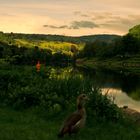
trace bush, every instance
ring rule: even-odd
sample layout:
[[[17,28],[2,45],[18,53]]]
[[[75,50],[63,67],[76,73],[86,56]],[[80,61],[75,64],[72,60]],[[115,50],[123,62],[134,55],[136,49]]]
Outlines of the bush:
[[[65,110],[67,106],[67,108],[74,108],[76,103],[76,99],[79,94],[84,93],[88,94],[90,98],[90,100],[87,106],[89,116],[99,118],[111,120],[116,120],[120,117],[119,114],[117,106],[106,97],[108,96],[103,96],[100,91],[100,90],[96,88],[95,87],[93,91],[93,81],[89,79],[85,79],[80,76],[70,75],[72,76],[63,77],[55,75],[48,76],[43,70],[39,73],[34,70],[34,68],[13,67],[11,70],[3,70],[0,74],[0,80],[1,84],[0,89],[0,98],[2,103],[12,106],[17,109],[22,109],[36,106],[45,108],[49,111],[50,110],[55,110],[56,108],[60,108],[57,110]],[[47,69],[48,71],[49,73],[49,69]]]
[[[118,107],[114,103],[111,99],[110,100],[107,94],[106,95],[102,95],[101,91],[99,90],[101,89],[95,88],[93,89],[89,92],[89,94],[90,100],[88,104],[88,112],[90,116],[94,117],[99,120],[100,120],[104,121],[102,120],[116,121],[122,118],[122,116]]]

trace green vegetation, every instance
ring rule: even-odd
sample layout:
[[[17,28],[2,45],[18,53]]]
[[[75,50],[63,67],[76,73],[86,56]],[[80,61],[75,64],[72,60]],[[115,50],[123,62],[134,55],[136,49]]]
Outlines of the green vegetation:
[[[80,62],[81,66],[83,61],[83,65],[86,65],[92,67],[102,67],[102,66],[110,69],[119,68],[127,69],[131,71],[133,71],[133,70],[139,73],[140,73],[140,68],[139,70],[140,64],[140,40],[139,35],[140,31],[139,29],[139,25],[131,29],[129,33],[125,35],[120,38],[118,38],[111,42],[107,42],[99,40],[94,41],[96,42],[91,43],[87,43],[84,48],[80,51],[77,57],[83,60],[78,60],[79,63]],[[84,63],[83,59],[84,60],[86,60]],[[85,59],[82,58],[87,58]]]
[[[82,67],[92,69],[99,69],[99,68],[111,70],[121,72],[131,73],[135,74],[140,75],[140,64],[139,66],[140,59],[139,55],[134,55],[136,56],[132,57],[126,59],[126,58],[124,59],[116,57],[112,58],[105,59],[95,58],[86,58],[78,59],[77,61],[77,65],[78,67]]]
[[[67,69],[65,69],[61,76],[59,68],[57,71],[54,69],[42,67],[41,72],[36,72],[35,67],[27,66],[18,66],[3,64],[0,68],[0,121],[1,122],[0,126],[1,130],[0,137],[1,140],[30,139],[38,140],[43,139],[56,140],[59,129],[66,115],[75,110],[75,106],[76,98],[81,92],[85,92],[90,97],[90,101],[86,104],[87,112],[87,123],[86,127],[82,130],[75,136],[69,137],[67,136],[63,139],[67,139],[83,140],[87,139],[91,140],[95,137],[97,140],[128,139],[132,139],[139,140],[140,136],[139,126],[132,124],[131,120],[124,119],[120,110],[113,102],[114,101],[108,99],[107,95],[103,96],[98,88],[96,87],[93,88],[93,81],[89,79],[85,79],[80,75],[76,75],[78,76],[72,74],[66,77],[65,78],[65,73],[67,73]]]
[[[52,109],[56,107],[62,109],[66,107],[66,105],[69,106],[73,106],[73,102],[75,105],[75,98],[82,92],[87,92],[85,93],[90,94],[94,93],[97,97],[98,90],[94,89],[94,92],[93,89],[93,81],[88,79],[84,79],[81,75],[68,75],[67,69],[64,69],[64,71],[60,76],[60,71],[58,68],[57,72],[55,69],[48,67],[49,68],[42,67],[40,72],[36,72],[36,71],[35,67],[27,66],[16,66],[2,65],[0,71],[0,94],[1,98],[0,99],[2,104],[12,106],[15,108],[26,108],[34,106],[40,106],[50,109],[48,108]],[[107,103],[108,105],[109,101],[106,97],[104,99],[99,93],[99,99],[104,100],[106,105]],[[101,111],[105,110],[100,108],[99,110]],[[109,116],[109,113],[105,115]]]
[[[140,25],[137,25],[135,26],[129,30],[129,33],[135,37],[139,39],[140,39]]]
[[[31,64],[33,65],[37,63],[37,61],[41,61],[40,62],[48,65],[53,64],[67,64],[73,62],[73,57],[77,51],[83,48],[84,44],[85,43],[77,43],[77,44],[60,40],[59,41],[55,40],[55,37],[57,38],[57,36],[51,36],[54,38],[54,41],[51,41],[51,39],[47,38],[49,35],[35,35],[17,34],[11,33],[11,34],[0,32],[0,58],[4,59],[11,64],[15,64],[20,65],[27,64],[25,65]],[[43,36],[46,38],[41,38]]]
[[[94,42],[97,40],[103,41],[107,43],[111,42],[115,39],[120,37],[121,36],[113,35],[94,35],[77,37],[73,37],[57,35],[51,35],[31,34],[26,34],[10,33],[6,33],[0,32],[0,58],[4,59],[7,61],[11,64],[15,64],[19,65],[19,64],[23,65],[24,64],[28,65],[29,64],[33,64],[37,63],[38,59],[41,63],[46,63],[47,65],[54,64],[63,64],[74,63],[76,59],[78,52],[84,48],[85,43]]]
[[[64,119],[68,112],[61,113],[57,114],[57,118],[55,114],[54,116],[48,114],[46,110],[37,109],[33,109],[21,111],[17,111],[13,110],[10,108],[5,108],[1,109],[0,107],[0,126],[1,130],[0,137],[1,140],[19,140],[17,139],[24,140],[47,140],[57,140],[57,134],[59,130],[62,123],[63,118]],[[76,136],[72,136],[72,137],[67,136],[62,139],[67,140],[86,140],[84,139],[93,140],[93,139],[100,140],[110,140],[114,139],[119,140],[127,140],[125,139],[134,140],[139,140],[140,136],[139,129],[129,123],[128,124],[124,123],[119,123],[105,122],[103,121],[97,122],[94,117],[92,120],[88,121],[86,127],[82,130]]]
[[[139,100],[138,101],[140,100],[140,96],[139,92],[140,94],[140,89],[136,89],[136,90],[128,94],[129,96],[135,100]]]
[[[0,126],[1,130],[0,137],[1,140],[16,140],[18,139],[23,140],[27,139],[40,140],[56,140],[58,132],[62,122],[67,114],[75,110],[75,106],[76,98],[79,94],[84,92],[89,96],[90,100],[86,105],[87,111],[87,125],[78,135],[70,137],[67,136],[63,139],[70,140],[68,139],[83,140],[87,139],[92,140],[92,139],[101,140],[114,140],[112,139],[124,140],[128,139],[133,140],[140,140],[140,126],[136,125],[128,118],[122,114],[121,109],[114,104],[113,98],[107,96],[107,94],[102,95],[100,89],[94,85],[94,81],[89,78],[84,78],[81,74],[77,75],[70,69],[65,68],[63,71],[59,68],[55,69],[51,67],[45,67],[48,65],[66,64],[75,62],[76,58],[80,58],[79,64],[86,66],[102,67],[107,67],[109,66],[115,69],[119,69],[120,67],[128,67],[133,71],[139,71],[140,53],[139,39],[133,35],[132,32],[122,37],[114,35],[101,35],[77,37],[70,37],[54,35],[17,34],[13,33],[6,33],[0,32]],[[35,65],[39,60],[41,64],[41,68],[37,73]],[[132,93],[130,96],[134,98],[139,98]],[[136,66],[133,70],[132,64]]]
[[[69,36],[57,35],[51,35],[35,34],[27,34],[11,33],[6,33],[0,32],[0,40],[4,41],[4,40],[9,42],[13,42],[13,40],[18,39],[32,41],[36,41],[38,40],[51,42],[50,41],[58,42],[56,41],[61,42],[68,42],[76,44],[88,42],[93,42],[97,40],[99,40],[109,42],[115,39],[115,38],[119,38],[121,36],[115,35],[109,35],[105,34],[101,35],[90,35],[86,36],[74,37]]]
[[[71,46],[75,46],[77,48],[83,47],[82,46],[75,44],[67,42],[60,42],[56,41],[58,42],[52,41],[29,41],[20,39],[16,39],[15,42],[16,45],[19,46],[24,46],[29,48],[33,48],[33,46],[39,46],[39,48],[44,49],[49,49],[53,51],[54,53],[59,51],[70,52],[71,52]]]
[[[11,64],[23,65],[24,64],[28,65],[29,64],[33,65],[37,63],[37,61],[41,61],[40,62],[48,65],[49,64],[55,64],[56,62],[59,63],[61,62],[61,64],[63,63],[67,63],[72,61],[73,51],[72,53],[70,48],[71,48],[74,46],[76,49],[76,46],[66,43],[62,43],[64,44],[59,45],[59,43],[54,43],[56,42],[51,43],[41,42],[43,43],[39,44],[40,46],[41,47],[36,46],[29,42],[21,40],[19,42],[19,39],[16,45],[9,45],[5,43],[1,42],[0,43],[0,58],[3,59]],[[67,49],[62,50],[62,46],[63,46]]]

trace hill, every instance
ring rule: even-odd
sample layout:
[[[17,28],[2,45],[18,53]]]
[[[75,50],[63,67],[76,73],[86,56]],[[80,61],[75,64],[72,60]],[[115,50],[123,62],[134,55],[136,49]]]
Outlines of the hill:
[[[135,26],[129,30],[129,34],[130,34],[139,39],[140,39],[140,25],[137,25]]]
[[[83,36],[75,37],[69,36],[57,35],[53,35],[37,34],[30,34],[14,33],[6,33],[0,32],[0,40],[5,40],[20,39],[28,40],[33,41],[37,40],[46,41],[56,41],[65,42],[78,43],[93,42],[96,40],[100,40],[102,41],[109,42],[115,39],[121,37],[117,35],[110,35],[106,34],[98,35],[91,35]]]
[[[115,39],[120,38],[120,36],[116,35],[102,34],[100,35],[91,35],[78,37],[78,39],[82,42],[91,42],[92,43],[96,41],[97,40],[99,40],[105,42],[111,42]]]

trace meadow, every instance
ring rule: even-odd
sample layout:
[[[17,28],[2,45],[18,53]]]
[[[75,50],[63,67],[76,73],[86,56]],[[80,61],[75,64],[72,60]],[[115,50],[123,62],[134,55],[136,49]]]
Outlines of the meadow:
[[[79,50],[83,49],[84,45],[84,43],[80,43],[78,44],[67,42],[55,41],[35,40],[31,40],[19,39],[15,39],[14,42],[15,45],[20,46],[24,46],[29,48],[33,48],[33,46],[39,46],[40,49],[48,49],[52,51],[54,53],[59,52],[63,51],[62,52],[71,54],[72,56],[71,47],[73,46],[78,50]]]

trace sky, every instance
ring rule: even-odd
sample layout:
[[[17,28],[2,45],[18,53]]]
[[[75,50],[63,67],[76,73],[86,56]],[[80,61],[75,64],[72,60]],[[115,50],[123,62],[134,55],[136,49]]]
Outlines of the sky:
[[[72,36],[76,36],[96,34],[114,34],[123,35],[127,33],[129,29],[138,24],[140,24],[140,0],[0,0],[0,31],[7,32],[25,33],[46,34],[56,34]]]

